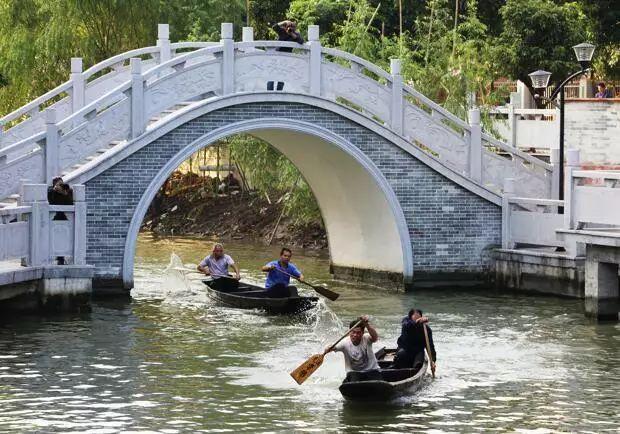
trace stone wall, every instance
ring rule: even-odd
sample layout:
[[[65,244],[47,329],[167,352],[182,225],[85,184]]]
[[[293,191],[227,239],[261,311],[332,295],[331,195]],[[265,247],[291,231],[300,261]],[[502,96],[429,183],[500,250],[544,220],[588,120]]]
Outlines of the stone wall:
[[[567,100],[565,107],[565,149],[579,149],[581,162],[587,168],[620,168],[620,99],[589,99]]]
[[[386,178],[396,195],[404,213],[413,247],[414,279],[430,275],[450,273],[479,273],[487,270],[489,262],[488,254],[491,247],[501,243],[501,208],[478,196],[439,174],[397,146],[377,134],[330,111],[295,103],[253,103],[217,110],[190,121],[149,144],[86,183],[88,240],[87,249],[87,263],[97,266],[101,277],[120,278],[127,232],[135,209],[150,182],[167,162],[182,149],[212,130],[235,122],[264,118],[289,118],[308,122],[332,131],[355,146],[370,158]]]

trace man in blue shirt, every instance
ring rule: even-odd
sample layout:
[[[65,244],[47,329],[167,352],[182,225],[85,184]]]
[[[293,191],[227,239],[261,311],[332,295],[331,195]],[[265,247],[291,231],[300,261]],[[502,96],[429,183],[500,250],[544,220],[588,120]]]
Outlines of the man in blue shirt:
[[[304,280],[303,275],[294,264],[290,263],[292,253],[290,249],[286,248],[282,248],[279,260],[272,261],[262,267],[262,272],[268,272],[265,284],[268,296],[274,298],[279,298],[297,296],[297,288],[293,286],[289,286],[290,278],[287,274],[291,275],[302,281]]]

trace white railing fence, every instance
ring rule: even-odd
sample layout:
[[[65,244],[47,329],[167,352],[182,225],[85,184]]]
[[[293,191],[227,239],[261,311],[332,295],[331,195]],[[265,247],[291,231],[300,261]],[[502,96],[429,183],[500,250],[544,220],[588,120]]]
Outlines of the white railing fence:
[[[506,179],[504,191],[502,211],[502,248],[511,249],[530,246],[545,247],[563,247],[566,251],[575,255],[581,251],[576,244],[559,239],[556,231],[582,229],[587,226],[588,230],[601,230],[620,229],[620,171],[589,171],[579,170],[579,150],[567,150],[567,162],[565,170],[564,200],[552,200],[517,197],[514,192],[514,179]]]
[[[361,58],[336,49],[321,47],[318,26],[309,26],[309,42],[303,45],[290,42],[268,41],[254,41],[251,28],[244,28],[242,42],[234,43],[232,23],[223,23],[220,43],[175,56],[161,54],[174,44],[158,44],[160,64],[144,69],[145,62],[139,58],[130,58],[127,79],[84,105],[75,104],[70,115],[53,107],[47,109],[46,127],[27,138],[0,149],[0,199],[17,192],[22,179],[37,183],[50,183],[53,177],[77,164],[112,142],[134,139],[146,131],[151,118],[184,101],[209,97],[223,97],[236,93],[267,92],[267,82],[284,82],[283,92],[307,94],[344,105],[367,116],[368,120],[385,126],[452,170],[496,192],[501,192],[504,178],[517,178],[517,191],[523,196],[548,198],[552,193],[552,166],[482,132],[479,109],[472,109],[468,123],[458,118],[411,87],[403,84],[398,59],[392,60],[390,73]],[[289,47],[293,52],[277,51]]]
[[[21,259],[24,266],[41,266],[55,264],[57,257],[64,257],[67,264],[82,265],[86,264],[86,216],[85,187],[81,185],[73,185],[74,205],[68,206],[50,205],[47,196],[47,186],[43,184],[23,184],[21,194],[21,204],[16,207],[0,209],[0,260],[4,261],[9,260]]]
[[[542,151],[548,151],[559,146],[559,109],[517,109],[511,103],[504,107],[498,107],[491,111],[490,115],[493,124],[493,128],[505,139],[507,144],[514,148],[525,149],[533,148]]]
[[[63,119],[75,113],[88,104],[96,100],[110,90],[130,79],[131,75],[130,58],[141,58],[143,70],[148,70],[176,56],[178,51],[195,50],[217,44],[213,42],[188,42],[170,43],[168,25],[161,23],[158,27],[158,34],[157,45],[133,50],[120,54],[96,64],[84,71],[82,58],[71,58],[71,71],[69,80],[18,109],[0,118],[0,150],[36,134],[45,129],[46,118],[43,112],[49,108],[54,109],[58,119]]]

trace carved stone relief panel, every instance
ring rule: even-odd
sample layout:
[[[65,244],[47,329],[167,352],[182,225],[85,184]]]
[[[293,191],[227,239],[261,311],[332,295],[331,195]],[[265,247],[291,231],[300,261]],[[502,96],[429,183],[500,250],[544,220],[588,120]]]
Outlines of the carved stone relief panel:
[[[260,54],[251,54],[239,55],[235,60],[235,92],[267,91],[267,82],[271,81],[284,83],[283,91],[298,93],[309,93],[309,69],[308,58],[291,54],[274,52],[267,54],[260,52]]]
[[[483,161],[482,180],[484,185],[498,192],[503,190],[504,181],[507,177],[515,179],[516,195],[521,197],[540,198],[549,198],[551,187],[551,177],[525,166],[522,159],[514,156],[510,159],[484,149],[483,154]]]
[[[32,182],[39,183],[44,182],[43,167],[44,163],[43,154],[40,149],[19,158],[17,160],[10,162],[6,165],[0,165],[0,200],[12,194],[18,193],[21,180],[26,179]]]
[[[51,230],[50,233],[50,253],[52,257],[61,256],[73,256],[74,236],[74,232],[72,215],[69,215],[70,219],[65,221],[53,220],[50,223]]]

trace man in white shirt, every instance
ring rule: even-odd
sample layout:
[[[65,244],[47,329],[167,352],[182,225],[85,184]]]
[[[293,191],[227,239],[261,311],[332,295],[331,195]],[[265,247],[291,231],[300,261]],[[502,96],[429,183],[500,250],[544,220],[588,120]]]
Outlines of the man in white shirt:
[[[361,324],[349,331],[349,336],[336,345],[333,349],[328,348],[325,352],[334,351],[343,353],[345,361],[345,368],[347,375],[345,382],[352,381],[360,381],[381,380],[382,376],[379,370],[379,365],[372,347],[373,343],[378,341],[379,337],[377,332],[369,322],[369,316],[365,315],[351,322],[349,327],[352,328],[361,320]],[[365,328],[369,333],[364,333]]]
[[[223,244],[217,243],[214,246],[212,253],[204,258],[197,267],[198,271],[210,276],[214,279],[213,288],[222,291],[238,289],[240,275],[239,269],[233,259],[228,255],[224,253]],[[235,277],[233,278],[229,277],[228,270],[229,265],[235,272]]]

